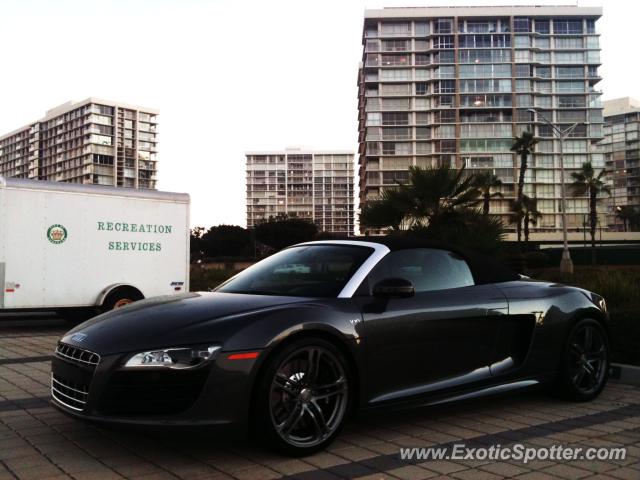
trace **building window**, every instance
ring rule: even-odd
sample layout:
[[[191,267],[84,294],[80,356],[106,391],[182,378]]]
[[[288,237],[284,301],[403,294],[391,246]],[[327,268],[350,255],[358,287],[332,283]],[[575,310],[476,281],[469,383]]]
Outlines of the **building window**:
[[[566,79],[577,79],[584,78],[584,67],[556,67],[556,74],[557,78]]]
[[[535,40],[535,47],[541,49],[550,49],[550,38],[546,37],[536,37]]]
[[[583,41],[582,37],[555,37],[555,49],[583,49]]]
[[[411,93],[411,84],[380,84],[380,91],[381,95],[386,96],[409,96]]]
[[[538,136],[543,137],[553,137],[554,133],[553,128],[549,125],[539,125],[538,128]]]
[[[429,54],[415,54],[415,64],[416,66],[420,66],[429,65],[430,63],[430,58]]]
[[[438,52],[434,55],[434,62],[432,63],[441,63],[439,64],[446,63],[454,63],[455,61],[454,51],[452,50],[446,50]]]
[[[559,64],[574,64],[578,63],[581,64],[585,62],[584,56],[584,52],[555,52],[555,62]],[[595,51],[597,52],[592,52],[597,54],[599,52]]]
[[[583,27],[582,20],[553,20],[554,34],[583,34]]]
[[[455,91],[455,81],[453,80],[441,80],[437,85],[435,94],[436,93],[454,93]]]
[[[427,22],[415,22],[414,26],[415,30],[415,35],[418,36],[425,36],[429,34],[429,23]]]
[[[382,51],[406,51],[410,50],[409,42],[405,40],[382,40]]]
[[[411,27],[410,23],[406,22],[400,22],[396,23],[381,23],[381,32],[383,36],[410,35]]]
[[[535,32],[541,34],[549,34],[550,32],[550,24],[549,20],[545,19],[536,19],[535,22]]]
[[[535,74],[535,76],[546,79],[551,78],[551,68],[549,67],[536,67]]]
[[[454,96],[450,95],[441,95],[440,97],[436,97],[436,101],[438,102],[438,106],[443,107],[453,107],[454,105]]]
[[[409,55],[404,54],[388,55],[381,55],[381,65],[386,66],[406,66],[410,64]]]
[[[585,85],[583,81],[556,81],[555,84],[556,88],[556,92],[585,92]]]
[[[515,66],[515,76],[518,77],[529,77],[533,76],[533,67],[529,64],[519,64]]]
[[[436,151],[441,152],[449,152],[454,153],[456,150],[456,141],[452,139],[448,139],[450,140],[443,140],[437,141],[435,145]]]
[[[428,125],[431,123],[430,118],[430,114],[428,113],[416,113],[416,124],[419,125]]]
[[[586,107],[586,100],[584,96],[557,96],[558,104],[558,108],[582,108]]]
[[[474,64],[487,63],[494,63],[511,62],[511,50],[501,49],[499,50],[459,50],[458,54],[460,63],[470,63]]]
[[[451,19],[441,19],[443,18],[436,20],[435,33],[452,33],[453,31],[453,20]]]
[[[382,124],[390,126],[397,125],[409,125],[409,114],[405,113],[386,112],[382,114]]]
[[[454,37],[450,35],[446,35],[442,36],[439,36],[435,38],[434,43],[434,48],[439,49],[450,49],[454,47]]]
[[[531,61],[531,52],[528,50],[519,50],[515,51],[515,62],[522,63],[526,63]]]
[[[515,18],[514,21],[514,32],[530,32],[530,19],[526,18]]]

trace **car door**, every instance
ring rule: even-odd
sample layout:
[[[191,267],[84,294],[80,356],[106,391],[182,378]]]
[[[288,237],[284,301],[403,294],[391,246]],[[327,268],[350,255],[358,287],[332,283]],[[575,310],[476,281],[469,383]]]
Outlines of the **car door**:
[[[367,363],[368,402],[376,403],[429,393],[490,377],[490,364],[495,357],[494,348],[499,329],[500,317],[507,313],[507,303],[503,294],[493,285],[475,285],[470,269],[463,259],[451,252],[440,249],[416,248],[391,252],[375,267],[366,280],[364,296],[356,297],[362,312],[364,322],[363,331]],[[411,281],[415,288],[415,295],[408,298],[379,298],[372,295],[372,286],[386,278],[401,278]]]

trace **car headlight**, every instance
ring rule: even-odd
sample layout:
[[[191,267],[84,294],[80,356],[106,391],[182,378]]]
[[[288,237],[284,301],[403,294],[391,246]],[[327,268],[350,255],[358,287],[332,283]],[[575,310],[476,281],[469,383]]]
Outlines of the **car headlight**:
[[[606,302],[604,298],[600,298],[599,303],[599,305],[601,309],[604,313],[607,313],[607,307]]]
[[[126,362],[124,366],[125,369],[145,369],[149,368],[162,369],[189,369],[201,366],[209,362],[214,358],[216,353],[222,347],[218,345],[206,346],[184,347],[169,348],[147,351],[138,353],[130,357]]]

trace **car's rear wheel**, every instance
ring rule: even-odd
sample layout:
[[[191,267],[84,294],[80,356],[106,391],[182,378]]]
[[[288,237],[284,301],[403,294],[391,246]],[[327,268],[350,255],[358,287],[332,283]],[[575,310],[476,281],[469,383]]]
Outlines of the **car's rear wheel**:
[[[588,401],[597,397],[603,389],[608,378],[610,356],[608,335],[599,322],[592,319],[582,319],[571,329],[565,345],[559,379],[559,385],[566,397],[578,401]]]
[[[270,361],[260,380],[257,404],[257,432],[268,445],[290,455],[306,455],[325,448],[335,438],[342,426],[350,406],[350,376],[349,365],[343,353],[331,343],[321,338],[304,338],[293,342],[277,353]]]

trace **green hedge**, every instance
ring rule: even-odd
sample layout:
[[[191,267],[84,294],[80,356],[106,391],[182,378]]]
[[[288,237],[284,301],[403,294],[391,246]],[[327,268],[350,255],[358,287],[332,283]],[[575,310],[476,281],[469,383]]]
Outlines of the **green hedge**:
[[[234,270],[227,270],[205,269],[198,265],[192,263],[190,271],[190,291],[207,291],[214,288],[238,272]]]
[[[623,267],[619,266],[597,266],[595,267],[576,267],[573,276],[563,277],[557,267],[533,270],[529,270],[527,274],[536,279],[559,282],[580,287],[601,295],[605,298],[610,309],[640,308],[640,267],[636,266]]]
[[[554,281],[577,286],[602,295],[606,300],[612,323],[612,358],[614,362],[640,365],[640,266],[607,266],[583,267],[577,266],[572,277],[563,277],[556,268],[539,269],[527,272],[531,277],[542,280]]]
[[[636,365],[640,366],[640,313],[638,309],[626,310],[615,309],[610,312],[612,323],[612,361],[619,363]]]

